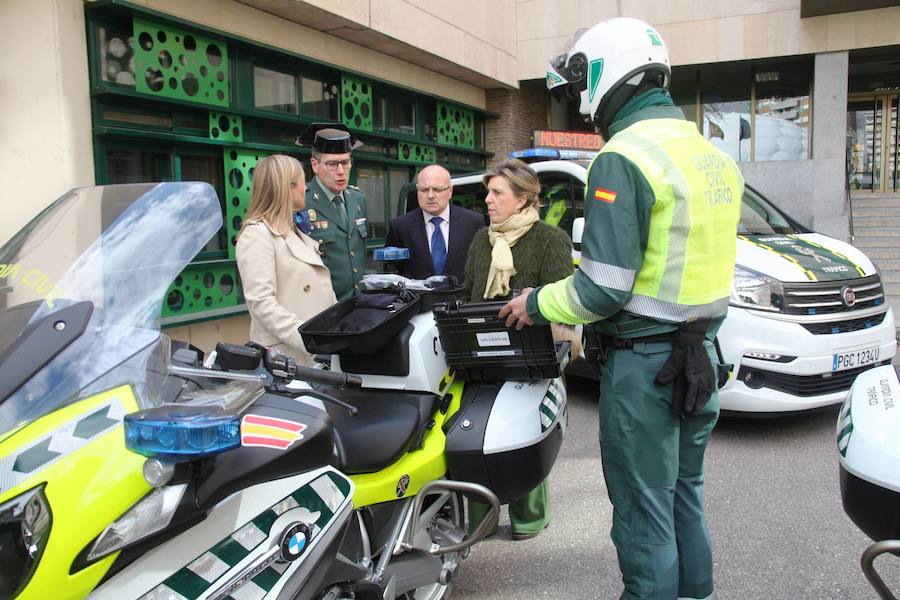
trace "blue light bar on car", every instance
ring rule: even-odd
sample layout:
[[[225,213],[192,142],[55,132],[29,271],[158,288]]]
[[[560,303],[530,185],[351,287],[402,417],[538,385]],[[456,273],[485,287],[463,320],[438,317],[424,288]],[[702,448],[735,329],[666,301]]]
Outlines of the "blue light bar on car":
[[[198,406],[170,404],[126,415],[124,419],[125,443],[129,451],[173,462],[183,462],[214,455],[239,446],[241,442],[239,417],[217,406]]]
[[[555,149],[543,148],[530,148],[528,149],[510,152],[509,158],[524,160],[524,159],[533,158],[560,159],[560,151]]]
[[[535,162],[539,160],[591,160],[595,157],[597,153],[592,151],[572,150],[563,150],[551,148],[531,148],[529,149],[521,150],[510,152],[509,157],[522,160],[526,162]]]
[[[409,249],[390,246],[386,247],[374,249],[374,260],[382,262],[387,261],[396,261],[409,259],[410,255]]]

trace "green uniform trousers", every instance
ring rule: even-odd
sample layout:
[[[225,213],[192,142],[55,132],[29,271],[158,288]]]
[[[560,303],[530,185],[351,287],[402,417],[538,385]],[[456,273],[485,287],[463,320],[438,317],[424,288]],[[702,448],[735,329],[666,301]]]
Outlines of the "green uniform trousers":
[[[549,491],[549,479],[546,479],[527,495],[509,504],[509,514],[513,532],[522,534],[539,533],[549,524],[550,518]],[[488,505],[477,502],[469,501],[469,529],[471,533],[489,509]],[[496,531],[496,523],[493,530]]]
[[[704,451],[720,410],[716,391],[703,409],[688,417],[678,418],[670,413],[672,385],[657,387],[653,381],[671,351],[669,342],[637,343],[633,349],[610,350],[602,372],[599,418],[602,466],[610,500],[614,507],[611,537],[616,547],[624,585],[621,599],[674,600],[679,597],[704,598],[713,592],[712,549],[703,508],[703,469]],[[714,347],[707,343],[713,365],[717,363]]]

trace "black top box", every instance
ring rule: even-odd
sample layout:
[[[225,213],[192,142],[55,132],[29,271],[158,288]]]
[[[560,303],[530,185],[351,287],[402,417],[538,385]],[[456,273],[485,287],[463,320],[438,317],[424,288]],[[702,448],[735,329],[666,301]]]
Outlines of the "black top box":
[[[306,321],[298,328],[308,353],[333,354],[367,355],[376,352],[389,341],[418,313],[419,297],[411,294],[411,300],[405,301],[398,300],[390,309],[359,307],[360,297],[355,296],[334,305]]]

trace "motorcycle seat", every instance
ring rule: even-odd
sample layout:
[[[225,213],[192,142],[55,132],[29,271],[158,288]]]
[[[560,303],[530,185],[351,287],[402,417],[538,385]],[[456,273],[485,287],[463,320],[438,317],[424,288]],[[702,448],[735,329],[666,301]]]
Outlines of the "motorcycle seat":
[[[347,474],[357,474],[377,472],[394,463],[411,448],[420,446],[436,408],[438,399],[434,394],[395,391],[391,390],[343,390],[333,387],[323,387],[319,390],[335,397],[357,408],[358,414],[352,417],[342,408],[328,404],[326,408],[333,424],[336,451],[340,469]]]

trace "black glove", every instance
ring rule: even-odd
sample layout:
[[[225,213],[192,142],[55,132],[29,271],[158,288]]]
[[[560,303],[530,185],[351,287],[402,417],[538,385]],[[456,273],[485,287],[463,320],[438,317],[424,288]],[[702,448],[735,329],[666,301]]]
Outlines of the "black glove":
[[[687,355],[685,361],[684,377],[686,386],[681,414],[689,415],[703,408],[709,400],[713,392],[717,387],[717,376],[706,350],[703,346],[693,345],[687,347]],[[675,407],[673,404],[673,414],[679,414],[674,412]]]
[[[703,407],[709,400],[717,384],[717,377],[703,343],[703,338],[680,331],[671,353],[654,380],[655,385],[662,386],[673,384],[673,392],[671,408],[672,414],[679,417],[692,414]]]

